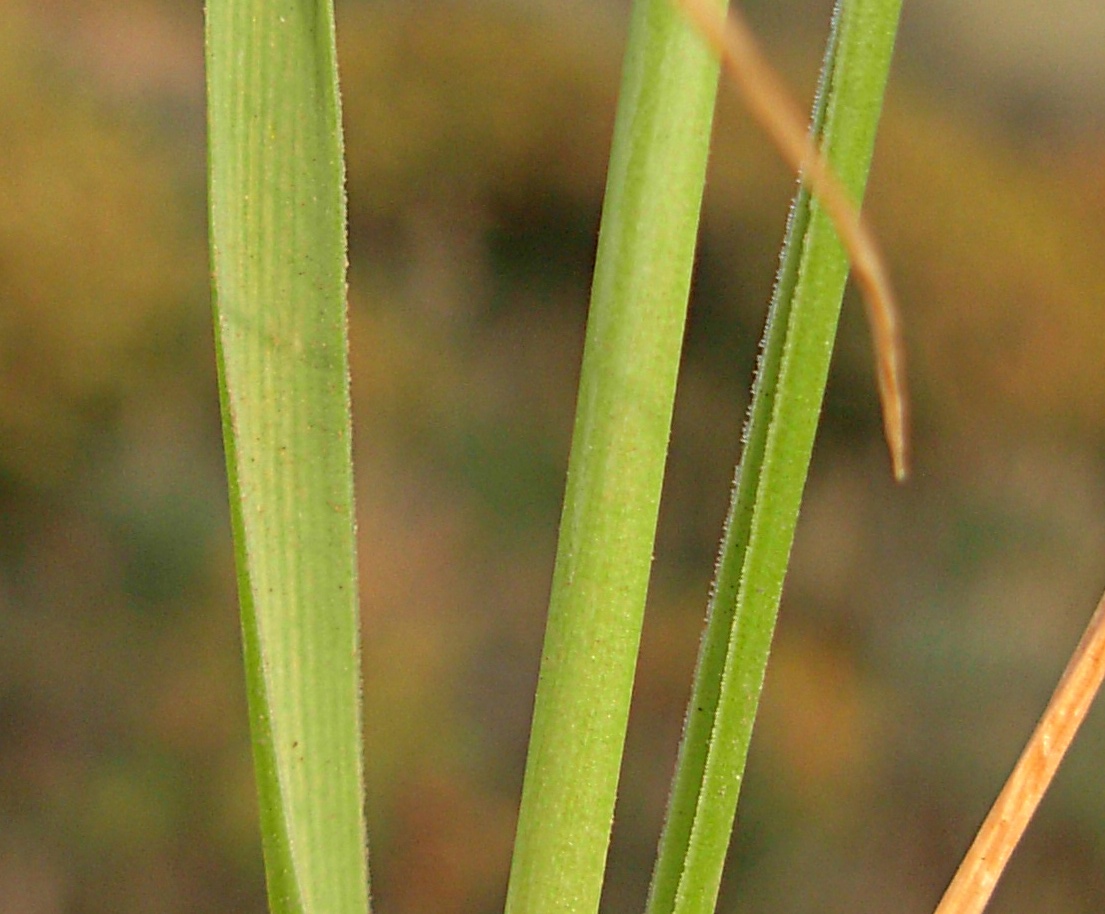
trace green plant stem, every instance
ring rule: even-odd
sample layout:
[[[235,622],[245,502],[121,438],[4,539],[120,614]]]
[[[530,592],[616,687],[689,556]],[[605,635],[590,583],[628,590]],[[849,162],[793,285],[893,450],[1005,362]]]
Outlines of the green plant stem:
[[[506,909],[511,914],[585,913],[598,909],[651,561],[717,84],[718,65],[666,0],[638,0],[632,15],[601,228],[555,571]]]
[[[821,406],[848,268],[846,255],[828,218],[804,189],[799,191],[792,211],[770,312],[737,474],[666,820],[647,908],[648,914],[705,914],[714,910],[734,817]],[[853,197],[860,201],[867,179],[900,9],[900,0],[839,0],[812,122],[830,162]]]
[[[345,292],[345,198],[332,4],[327,0],[208,0],[206,25],[209,134],[209,196],[216,341],[251,724],[270,908],[276,914],[357,914],[368,910],[361,753],[359,647]]]

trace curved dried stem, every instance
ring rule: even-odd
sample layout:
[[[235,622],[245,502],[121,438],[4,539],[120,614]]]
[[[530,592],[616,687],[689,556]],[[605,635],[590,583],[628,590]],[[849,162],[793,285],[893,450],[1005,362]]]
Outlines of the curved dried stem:
[[[876,241],[807,128],[805,119],[785,86],[761,52],[746,22],[734,7],[727,17],[720,17],[702,0],[675,0],[718,56],[727,72],[740,89],[747,106],[788,164],[800,175],[830,217],[848,254],[864,299],[876,353],[877,373],[884,426],[896,480],[903,481],[908,474],[907,400],[902,343],[895,298]]]

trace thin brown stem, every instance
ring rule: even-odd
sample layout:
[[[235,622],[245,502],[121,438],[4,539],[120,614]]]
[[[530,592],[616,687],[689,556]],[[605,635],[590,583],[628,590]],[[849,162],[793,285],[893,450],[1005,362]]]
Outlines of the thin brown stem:
[[[908,474],[907,407],[903,349],[895,298],[874,237],[806,127],[806,120],[784,85],[758,47],[751,30],[734,7],[726,18],[720,16],[702,0],[675,0],[720,59],[726,71],[741,90],[747,106],[787,162],[807,184],[833,222],[848,255],[863,296],[875,346],[878,382],[885,430],[895,476],[901,482]]]
[[[1105,676],[1105,600],[1103,596],[1058,684],[1046,710],[936,910],[936,914],[978,914],[985,908],[1005,866],[1029,822],[1087,712]]]

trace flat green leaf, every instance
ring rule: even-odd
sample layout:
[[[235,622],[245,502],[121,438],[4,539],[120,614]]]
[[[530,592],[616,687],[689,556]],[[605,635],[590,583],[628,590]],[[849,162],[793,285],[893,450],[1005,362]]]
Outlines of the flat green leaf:
[[[217,349],[253,741],[270,903],[273,914],[359,914],[368,910],[361,751],[359,652],[345,290],[345,202],[332,4],[299,0],[208,0],[207,15],[210,222]]]

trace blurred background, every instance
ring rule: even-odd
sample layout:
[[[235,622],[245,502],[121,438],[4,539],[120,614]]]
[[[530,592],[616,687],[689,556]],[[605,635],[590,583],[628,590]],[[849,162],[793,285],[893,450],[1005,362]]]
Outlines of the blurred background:
[[[721,912],[930,912],[1041,710],[1105,583],[1105,10],[1098,0],[908,0],[868,202],[903,301],[915,422],[914,478],[903,488],[890,482],[861,306],[849,295],[720,907]],[[0,0],[0,909],[7,914],[265,911],[211,340],[206,247],[201,4],[176,0]],[[397,3],[344,1],[338,10],[349,163],[352,353],[364,627],[365,715],[373,896],[384,914],[492,914],[502,906],[553,556],[592,260],[628,10],[624,1],[520,0]],[[793,179],[727,90],[718,117],[652,587],[603,907],[612,914],[642,910]],[[995,897],[995,913],[1105,911],[1105,717],[1092,715]],[[831,9],[827,0],[747,0],[747,11],[801,98],[810,99]]]

